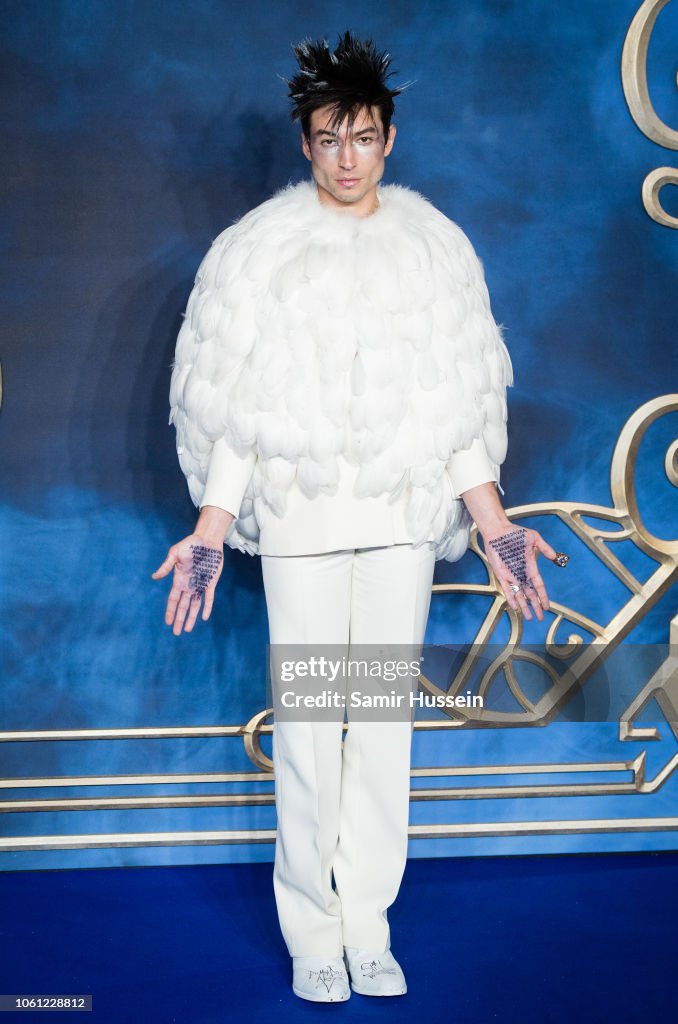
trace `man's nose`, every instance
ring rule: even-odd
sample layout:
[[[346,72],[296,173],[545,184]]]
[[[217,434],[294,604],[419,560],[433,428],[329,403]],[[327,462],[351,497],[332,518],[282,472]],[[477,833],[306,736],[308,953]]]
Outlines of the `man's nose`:
[[[339,162],[341,167],[345,169],[349,169],[355,166],[356,161],[355,154],[352,142],[346,139],[341,145],[339,156]]]

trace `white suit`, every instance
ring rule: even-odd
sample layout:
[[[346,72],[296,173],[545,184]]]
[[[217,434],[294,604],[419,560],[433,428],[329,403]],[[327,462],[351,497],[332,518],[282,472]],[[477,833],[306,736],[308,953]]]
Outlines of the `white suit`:
[[[220,506],[236,516],[225,542],[233,548],[261,556],[271,644],[421,644],[424,639],[435,559],[459,560],[467,549],[471,519],[460,495],[467,489],[498,477],[507,449],[505,388],[513,382],[510,358],[492,314],[480,262],[463,232],[417,193],[397,186],[380,186],[378,212],[362,219],[321,204],[313,182],[285,188],[217,237],[198,271],[177,344],[169,396],[179,458],[194,504]],[[397,895],[406,859],[411,723],[351,721],[342,750],[341,722],[275,721],[273,742],[278,823],[274,886],[282,932],[291,956],[340,954],[343,944],[378,951],[391,947],[386,911]]]

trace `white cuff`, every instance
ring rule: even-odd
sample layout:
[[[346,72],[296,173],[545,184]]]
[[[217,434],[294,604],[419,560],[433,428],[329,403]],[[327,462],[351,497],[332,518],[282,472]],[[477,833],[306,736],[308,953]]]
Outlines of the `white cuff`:
[[[214,444],[210,458],[207,479],[200,506],[211,505],[218,507],[230,513],[237,519],[244,494],[252,475],[257,458],[256,452],[251,449],[243,459],[233,452],[224,438],[219,438]]]
[[[456,499],[461,497],[464,491],[486,482],[495,482],[499,487],[498,474],[490,460],[483,439],[478,437],[472,443],[469,449],[453,453],[449,459],[446,467]],[[503,495],[503,490],[499,488]]]

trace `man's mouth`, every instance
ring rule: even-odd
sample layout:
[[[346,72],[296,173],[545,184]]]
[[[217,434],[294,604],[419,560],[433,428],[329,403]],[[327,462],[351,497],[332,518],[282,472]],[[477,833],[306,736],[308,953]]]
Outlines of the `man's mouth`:
[[[342,179],[338,179],[338,183],[342,186],[347,187],[354,185],[359,182],[360,178],[346,178]]]

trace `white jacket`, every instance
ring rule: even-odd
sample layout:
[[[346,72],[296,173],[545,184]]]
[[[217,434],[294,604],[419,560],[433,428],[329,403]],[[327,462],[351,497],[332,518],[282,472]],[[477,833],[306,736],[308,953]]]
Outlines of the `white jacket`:
[[[284,520],[294,494],[311,502],[319,496],[336,497],[349,472],[354,500],[373,498],[400,511],[408,539],[417,544],[433,539],[437,557],[455,561],[467,550],[471,518],[453,483],[456,458],[473,459],[472,474],[497,481],[506,452],[506,387],[514,382],[510,358],[492,314],[481,265],[463,231],[414,191],[393,185],[378,188],[380,209],[364,219],[319,203],[316,184],[309,181],[285,188],[218,235],[200,266],[177,343],[170,388],[170,422],[175,424],[179,459],[194,505],[221,503],[203,498],[211,463],[211,489],[223,486],[224,466],[234,482],[231,501],[239,500],[238,516],[225,540],[228,545],[251,554],[262,553],[258,542]]]

